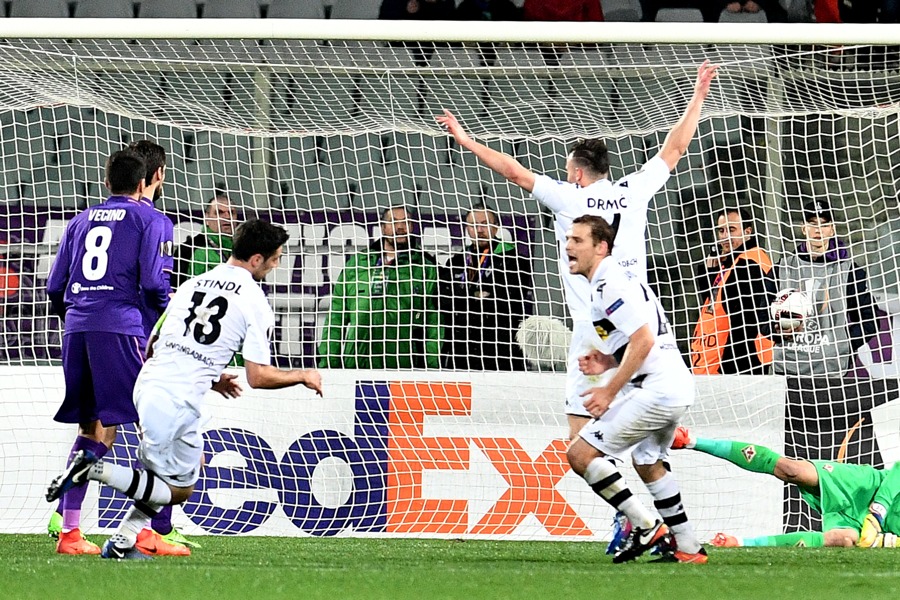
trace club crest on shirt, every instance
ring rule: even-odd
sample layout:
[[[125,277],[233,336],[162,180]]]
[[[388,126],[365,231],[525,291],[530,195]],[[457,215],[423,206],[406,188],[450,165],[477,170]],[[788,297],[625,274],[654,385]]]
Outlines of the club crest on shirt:
[[[829,464],[824,464],[825,465],[822,465],[823,470],[824,470],[830,473],[833,472],[834,468],[833,465]]]
[[[751,445],[742,448],[741,452],[745,459],[748,463],[752,462],[756,455],[756,451],[755,446]]]
[[[168,241],[164,241],[160,243],[159,253],[161,257],[170,257],[174,256],[174,242],[170,240]]]

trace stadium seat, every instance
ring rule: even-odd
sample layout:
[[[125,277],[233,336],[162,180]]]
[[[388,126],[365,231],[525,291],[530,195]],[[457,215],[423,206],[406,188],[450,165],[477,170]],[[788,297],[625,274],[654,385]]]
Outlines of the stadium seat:
[[[639,0],[603,0],[602,5],[603,13],[605,21],[614,22],[637,22],[641,20],[643,14]]]
[[[377,19],[379,15],[379,11],[382,0],[334,0],[331,11],[330,18],[335,19]]]
[[[697,8],[661,8],[657,13],[655,20],[657,22],[703,22],[703,16],[701,11]]]
[[[260,18],[260,13],[258,3],[254,0],[206,0],[203,6],[202,15],[203,18],[218,18],[245,19]]]
[[[192,0],[141,0],[138,14],[139,18],[198,18],[196,3]]]
[[[328,233],[328,245],[332,252],[344,250],[349,246],[351,251],[355,251],[360,248],[367,246],[370,242],[368,233],[363,226],[349,223],[335,225]]]
[[[74,16],[78,18],[134,18],[135,14],[134,2],[131,0],[78,0],[75,8],[75,12]]]
[[[203,230],[203,223],[192,221],[181,221],[174,225],[173,239],[176,247],[188,242],[186,241]]]
[[[326,17],[324,3],[318,0],[306,0],[302,1],[292,0],[271,0],[268,5],[267,18],[317,19],[323,19]]]
[[[11,4],[9,13],[11,18],[68,18],[70,15],[68,3],[64,0],[14,0]]]
[[[314,251],[304,254],[302,262],[301,277],[301,283],[304,288],[314,288],[318,291],[325,283],[325,270],[323,267],[323,253]]]
[[[741,12],[731,12],[727,10],[723,10],[720,15],[719,22],[724,23],[769,23],[765,11],[761,10],[755,13]]]

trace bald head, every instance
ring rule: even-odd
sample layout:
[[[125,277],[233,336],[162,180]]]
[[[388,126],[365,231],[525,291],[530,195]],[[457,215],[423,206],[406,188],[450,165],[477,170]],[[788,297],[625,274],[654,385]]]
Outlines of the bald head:
[[[207,206],[205,217],[205,224],[212,232],[230,236],[234,234],[234,223],[236,219],[236,212],[229,199],[224,195],[219,195],[212,199]]]

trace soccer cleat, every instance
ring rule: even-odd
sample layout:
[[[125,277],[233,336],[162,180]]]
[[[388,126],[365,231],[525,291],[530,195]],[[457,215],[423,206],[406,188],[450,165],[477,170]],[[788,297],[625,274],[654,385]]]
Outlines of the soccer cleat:
[[[711,544],[716,547],[739,547],[740,543],[736,537],[725,533],[719,532],[714,537],[711,541]]]
[[[60,532],[59,538],[57,544],[56,552],[60,554],[73,555],[93,555],[100,554],[101,550],[97,545],[85,539],[80,530],[76,528],[68,532]]]
[[[52,538],[58,540],[62,530],[63,522],[63,518],[61,514],[54,511],[51,516],[47,526],[47,534]]]
[[[128,548],[121,548],[115,545],[110,538],[104,545],[100,554],[101,558],[120,560],[152,560],[151,556],[146,555],[142,553],[133,546]]]
[[[632,527],[631,522],[624,513],[617,511],[613,523],[613,535],[611,540],[606,549],[606,554],[614,554],[622,549],[627,538],[631,531]]]
[[[168,542],[162,536],[151,529],[145,528],[138,535],[134,548],[146,555],[151,556],[190,556],[191,550],[185,546]]]
[[[87,480],[87,475],[91,467],[100,460],[92,451],[79,450],[73,457],[69,465],[63,473],[54,479],[48,487],[45,497],[48,502],[56,500],[71,488],[84,484]]]
[[[706,564],[708,561],[708,555],[705,549],[701,547],[697,553],[689,553],[677,550],[665,552],[661,557],[650,561],[652,563],[679,563]]]
[[[879,537],[882,532],[882,526],[876,514],[868,513],[865,518],[861,529],[857,546],[869,548],[883,546],[883,536]]]
[[[675,545],[669,529],[661,520],[657,520],[653,527],[645,529],[634,527],[627,538],[624,547],[613,556],[613,563],[621,563],[630,561],[635,559],[648,550],[659,544]]]
[[[689,430],[682,426],[678,426],[675,431],[675,436],[670,448],[676,450],[681,449],[685,449],[693,446],[693,440],[691,439]]]
[[[175,544],[190,547],[188,548],[197,549],[202,548],[201,544],[193,540],[186,537],[174,528],[167,534],[161,535],[162,539],[171,544]]]

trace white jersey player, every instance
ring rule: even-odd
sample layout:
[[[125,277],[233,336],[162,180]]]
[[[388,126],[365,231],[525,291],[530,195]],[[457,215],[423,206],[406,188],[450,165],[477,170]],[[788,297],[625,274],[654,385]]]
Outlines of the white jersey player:
[[[645,236],[648,206],[653,197],[665,184],[670,174],[686,151],[696,131],[702,106],[718,67],[706,62],[699,67],[693,95],[683,115],[667,136],[658,154],[650,160],[637,172],[613,183],[609,178],[609,157],[606,145],[601,140],[585,140],[574,144],[566,160],[567,182],[561,182],[533,173],[511,157],[470,139],[450,110],[436,120],[448,129],[460,145],[474,152],[485,165],[532,194],[535,198],[554,212],[557,239],[560,245],[560,275],[563,281],[567,303],[573,322],[573,334],[568,359],[566,394],[566,409],[572,438],[591,417],[582,404],[580,393],[593,383],[578,370],[578,357],[586,352],[590,331],[589,290],[587,281],[570,276],[565,255],[565,236],[575,217],[586,214],[601,216],[619,232],[614,256],[632,277],[643,283],[647,282],[646,249]]]
[[[693,377],[682,360],[659,302],[645,285],[631,278],[614,259],[614,230],[602,217],[586,215],[573,220],[566,247],[570,273],[586,278],[590,285],[595,350],[581,359],[581,366],[588,373],[598,373],[600,353],[616,355],[619,368],[606,384],[583,392],[585,406],[594,418],[584,426],[568,449],[567,457],[573,470],[584,478],[595,493],[629,518],[634,528],[623,546],[615,555],[614,563],[632,560],[653,546],[662,546],[664,561],[706,563],[707,558],[687,518],[681,499],[678,484],[663,462],[673,439],[678,422],[694,399]],[[653,497],[662,520],[656,518],[629,490],[618,469],[608,456],[618,456],[629,450],[636,470]]]
[[[203,445],[200,429],[203,398],[211,388],[226,396],[237,397],[241,390],[231,375],[222,375],[237,350],[243,353],[248,384],[254,388],[276,389],[301,384],[321,395],[321,377],[316,370],[282,370],[270,365],[270,336],[274,323],[273,313],[258,282],[278,265],[288,235],[282,227],[254,219],[241,224],[235,232],[232,256],[226,263],[179,286],[148,343],[148,359],[137,380],[134,395],[142,436],[137,456],[146,469],[138,470],[98,460],[94,454],[81,451],[73,458],[67,470],[48,487],[47,501],[88,480],[97,480],[124,493],[135,501],[115,534],[105,544],[100,555],[105,558],[128,559],[147,558],[134,548],[137,535],[162,506],[183,503],[191,494],[200,472]]]

